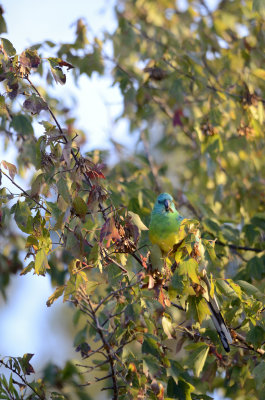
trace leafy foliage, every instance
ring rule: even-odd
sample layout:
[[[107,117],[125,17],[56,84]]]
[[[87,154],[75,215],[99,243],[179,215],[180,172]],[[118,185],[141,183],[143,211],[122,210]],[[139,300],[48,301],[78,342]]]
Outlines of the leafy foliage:
[[[9,39],[1,38],[0,77],[5,95],[0,96],[1,133],[5,136],[5,146],[17,146],[16,162],[1,160],[1,176],[4,184],[0,190],[1,241],[4,245],[0,260],[1,277],[0,286],[3,295],[11,273],[49,275],[56,290],[46,302],[49,307],[61,296],[76,307],[76,320],[84,313],[87,321],[76,336],[74,344],[82,360],[76,365],[69,363],[61,370],[53,364],[46,367],[41,380],[29,382],[27,375],[33,372],[30,362],[31,355],[0,360],[2,366],[11,371],[10,380],[1,374],[1,398],[43,399],[89,398],[89,385],[102,381],[112,399],[210,399],[209,390],[222,389],[225,396],[232,399],[260,399],[264,390],[264,343],[265,339],[264,310],[265,264],[264,157],[264,112],[265,96],[264,75],[264,8],[261,1],[221,1],[212,12],[204,1],[190,0],[185,11],[168,0],[118,1],[117,5],[118,30],[105,38],[113,43],[113,57],[104,56],[102,43],[96,38],[89,42],[84,21],[77,21],[75,42],[56,45],[50,42],[33,46],[19,55]],[[49,91],[50,86],[66,83],[68,74],[72,74],[77,83],[80,75],[102,74],[111,61],[113,83],[119,87],[124,99],[124,109],[121,118],[129,119],[131,134],[138,135],[141,146],[128,157],[117,143],[113,142],[118,157],[116,163],[110,167],[104,153],[97,150],[86,154],[81,151],[86,135],[75,127],[76,121]],[[175,264],[168,259],[164,261],[158,248],[150,245],[146,231],[156,195],[160,191],[172,191],[181,213],[199,220],[207,267],[211,277],[211,297],[216,293],[234,340],[231,354],[224,356],[216,333],[208,322],[208,309],[204,298],[205,286],[199,271],[199,252],[194,231],[185,226],[186,236],[175,248]],[[29,170],[33,173],[29,189],[22,188],[15,179]],[[7,180],[19,190],[19,196],[5,187]],[[7,29],[1,13],[0,28],[3,33]],[[43,87],[36,86],[37,77],[43,77]],[[25,264],[22,268],[21,253],[26,250]],[[50,53],[47,58],[41,55],[48,48]],[[14,374],[22,381],[17,384]],[[13,219],[19,228],[14,230]]]

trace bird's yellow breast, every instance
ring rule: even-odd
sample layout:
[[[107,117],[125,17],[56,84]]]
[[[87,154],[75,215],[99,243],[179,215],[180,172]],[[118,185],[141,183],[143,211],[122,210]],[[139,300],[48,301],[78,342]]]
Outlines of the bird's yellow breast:
[[[156,234],[150,232],[149,237],[150,237],[150,241],[154,244],[157,244],[164,253],[168,253],[171,249],[172,251],[173,246],[180,241],[179,237],[179,233],[175,233],[175,232],[168,235],[166,237],[160,236]]]

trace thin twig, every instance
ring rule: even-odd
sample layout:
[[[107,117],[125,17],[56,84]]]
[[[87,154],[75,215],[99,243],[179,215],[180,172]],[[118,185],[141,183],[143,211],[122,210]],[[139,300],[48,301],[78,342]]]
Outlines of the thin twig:
[[[128,274],[128,272],[122,265],[112,258],[107,255],[106,257],[105,255],[105,259],[110,262],[116,265],[124,274]]]
[[[125,286],[114,291],[113,291],[110,293],[104,298],[100,301],[94,310],[94,312],[97,312],[100,307],[111,297],[119,293],[120,292],[133,287],[137,285],[140,281],[141,280],[137,280],[137,282],[133,284]]]
[[[46,100],[42,96],[39,91],[34,84],[33,84],[28,75],[26,75],[25,78],[33,89],[43,101],[46,105],[49,112],[55,123],[65,142],[65,144],[68,144],[69,142],[62,129],[57,119]],[[107,217],[105,213],[105,210],[100,201],[98,201],[99,208],[105,221],[106,221]],[[90,179],[87,175],[86,173],[82,172],[83,175],[86,181],[90,188],[94,187]],[[80,163],[73,149],[71,147],[71,155],[72,155],[74,159],[76,164],[80,167]]]
[[[18,371],[7,364],[2,360],[0,360],[0,364],[1,364],[6,368],[13,372],[14,373],[21,379],[23,383],[31,389],[36,395],[39,399],[44,400],[45,400],[45,396],[41,396],[30,383],[27,382],[27,381]]]
[[[260,348],[255,349],[253,345],[252,344],[248,344],[246,340],[242,335],[237,332],[233,332],[235,333],[235,338],[244,344],[247,348],[247,349],[255,352],[262,356],[264,356],[265,352],[265,350],[264,350]]]
[[[172,305],[182,311],[186,312],[186,309],[179,305],[171,301],[171,305]]]
[[[263,249],[259,249],[246,246],[241,246],[232,244],[224,243],[218,240],[215,243],[222,246],[227,247],[229,247],[231,249],[247,251],[251,251],[254,252],[259,253],[265,250]]]
[[[88,302],[92,315],[93,313],[93,319],[95,323],[97,331],[100,337],[105,349],[106,350],[110,366],[111,372],[109,376],[102,378],[104,379],[108,378],[108,377],[112,379],[113,385],[113,400],[118,400],[119,391],[116,374],[116,369],[114,363],[114,359],[113,359],[111,347],[109,343],[106,339],[104,334],[103,333],[103,328],[102,328],[96,315],[96,312],[92,306],[92,305],[88,296],[86,296],[87,304]]]
[[[13,179],[6,174],[1,168],[0,171],[0,172],[10,180],[14,186],[15,186],[22,191],[22,192],[25,196],[26,197],[30,198],[30,199],[43,209],[50,214],[52,213],[44,206],[32,197],[21,187],[16,183],[15,183]]]

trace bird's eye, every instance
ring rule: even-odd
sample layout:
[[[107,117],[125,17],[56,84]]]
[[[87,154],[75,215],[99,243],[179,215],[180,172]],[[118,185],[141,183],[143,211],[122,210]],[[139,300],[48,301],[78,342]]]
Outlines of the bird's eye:
[[[164,202],[160,200],[158,200],[159,205],[160,204],[164,204]]]

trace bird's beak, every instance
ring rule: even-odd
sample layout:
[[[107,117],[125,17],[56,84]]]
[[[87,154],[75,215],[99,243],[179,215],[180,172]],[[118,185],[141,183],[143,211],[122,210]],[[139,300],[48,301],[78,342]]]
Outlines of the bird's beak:
[[[170,209],[170,202],[167,198],[164,202],[166,212],[167,210],[167,213]]]

